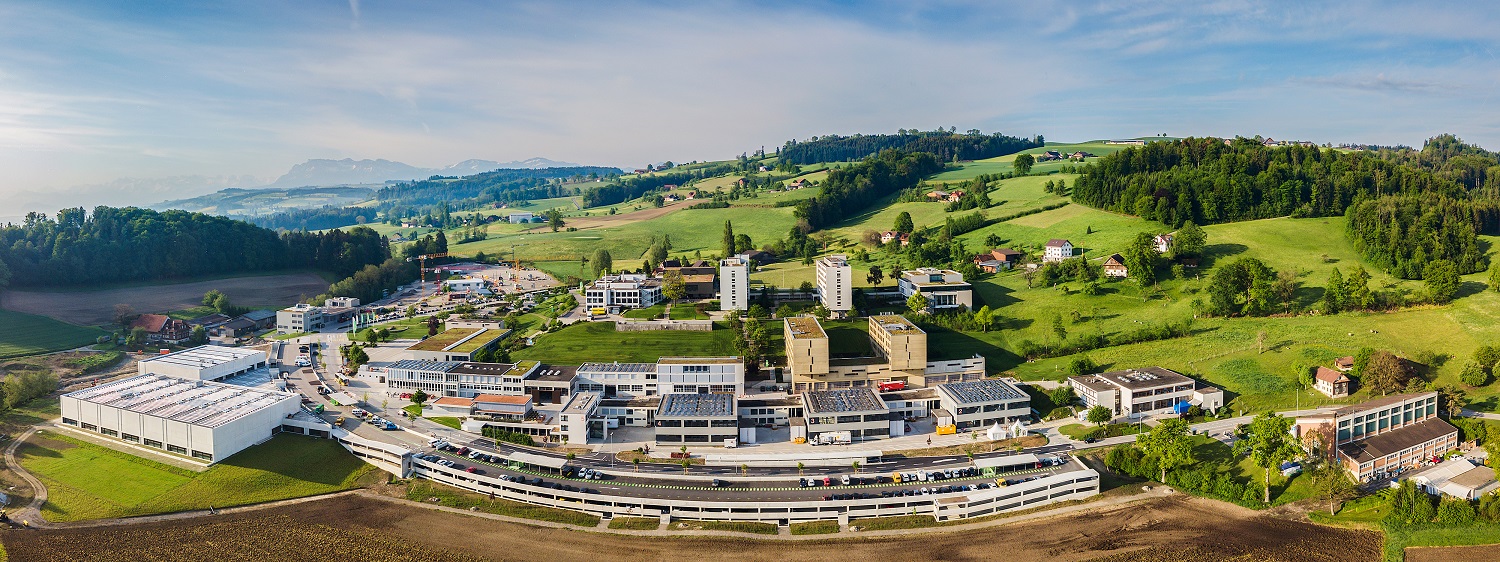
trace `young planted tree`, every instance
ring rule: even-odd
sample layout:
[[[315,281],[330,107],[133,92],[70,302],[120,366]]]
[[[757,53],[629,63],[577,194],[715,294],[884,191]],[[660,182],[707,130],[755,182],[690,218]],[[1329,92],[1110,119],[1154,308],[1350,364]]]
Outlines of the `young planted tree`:
[[[1273,412],[1266,412],[1257,416],[1244,428],[1245,437],[1235,442],[1234,451],[1237,456],[1249,456],[1256,466],[1262,467],[1265,471],[1263,502],[1269,503],[1269,475],[1273,469],[1279,468],[1281,463],[1301,454],[1301,449],[1295,439],[1290,433],[1290,429],[1295,420],[1289,417],[1283,417]]]
[[[1165,482],[1165,476],[1168,471],[1179,466],[1194,463],[1190,425],[1183,419],[1168,419],[1146,433],[1137,435],[1137,444],[1147,456],[1155,457],[1160,468],[1161,482]]]
[[[1337,463],[1324,461],[1319,463],[1311,475],[1314,489],[1317,496],[1327,501],[1330,515],[1336,513],[1338,507],[1342,502],[1357,496],[1359,491],[1356,483],[1344,468]]]
[[[412,394],[411,399],[412,403],[421,406],[429,399],[429,395],[422,389],[419,389]]]
[[[921,314],[925,312],[928,306],[928,301],[926,297],[919,292],[914,292],[906,301],[907,309],[914,314]]]

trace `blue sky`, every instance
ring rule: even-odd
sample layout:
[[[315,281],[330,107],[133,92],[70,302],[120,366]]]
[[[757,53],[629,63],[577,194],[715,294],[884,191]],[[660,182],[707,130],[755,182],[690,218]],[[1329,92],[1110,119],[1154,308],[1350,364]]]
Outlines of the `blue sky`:
[[[124,178],[202,175],[204,184],[254,183],[231,175],[270,179],[307,158],[385,158],[433,168],[470,158],[509,160],[533,157],[634,167],[650,162],[717,159],[811,135],[955,126],[1068,141],[1146,135],[1256,135],[1319,141],[1417,144],[1442,131],[1500,150],[1499,9],[1431,3],[1343,3],[1309,7],[1304,3],[1131,1],[666,3],[248,2],[216,7],[199,2],[104,3],[10,0],[0,6],[0,215],[39,205],[164,200],[128,187],[74,188]]]

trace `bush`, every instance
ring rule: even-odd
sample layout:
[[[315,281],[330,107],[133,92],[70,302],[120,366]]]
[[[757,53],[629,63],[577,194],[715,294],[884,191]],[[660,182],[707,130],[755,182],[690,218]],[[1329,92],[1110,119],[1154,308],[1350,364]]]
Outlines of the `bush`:
[[[1073,359],[1069,362],[1067,370],[1070,375],[1075,376],[1079,376],[1093,372],[1097,368],[1097,364],[1090,358],[1086,356],[1081,356]]]
[[[1050,412],[1046,417],[1047,420],[1053,420],[1066,418],[1073,415],[1072,409],[1068,407],[1057,407]]]
[[[1442,501],[1437,510],[1437,520],[1442,523],[1453,525],[1466,525],[1474,522],[1476,514],[1473,506],[1469,501],[1455,498],[1450,498]]]
[[[482,431],[482,435],[496,439],[498,441],[511,443],[526,446],[535,446],[534,439],[529,435],[493,427],[484,427]]]

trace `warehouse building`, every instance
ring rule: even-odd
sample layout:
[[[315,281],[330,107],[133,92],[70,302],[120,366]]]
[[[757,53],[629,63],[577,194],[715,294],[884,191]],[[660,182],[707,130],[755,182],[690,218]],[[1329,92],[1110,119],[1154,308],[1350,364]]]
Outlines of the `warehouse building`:
[[[1295,432],[1305,440],[1318,440],[1331,443],[1338,460],[1353,477],[1362,482],[1380,478],[1426,464],[1458,447],[1458,429],[1438,417],[1438,392],[1393,395],[1341,408],[1332,412],[1298,417]]]
[[[170,376],[190,380],[222,381],[227,378],[267,368],[267,353],[259,350],[211,345],[205,345],[169,354],[154,356],[138,361],[138,373],[143,375],[153,374]]]
[[[158,449],[212,463],[219,462],[248,447],[267,440],[280,430],[285,419],[299,411],[299,399],[296,394],[160,375],[142,375],[65,394],[60,399],[62,421],[65,425],[135,444]]]
[[[952,414],[954,423],[959,429],[992,427],[997,424],[1007,426],[1018,420],[1029,417],[1030,413],[1029,396],[1005,381],[993,379],[943,384],[935,386],[943,408]]]
[[[655,413],[655,442],[664,445],[688,445],[723,444],[725,440],[737,439],[739,423],[734,394],[680,394],[674,393],[662,395],[660,404]]]

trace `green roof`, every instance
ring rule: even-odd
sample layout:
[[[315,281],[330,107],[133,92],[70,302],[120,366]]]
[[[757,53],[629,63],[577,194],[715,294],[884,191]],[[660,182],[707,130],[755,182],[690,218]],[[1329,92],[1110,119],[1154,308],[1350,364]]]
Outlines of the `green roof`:
[[[408,348],[408,350],[419,351],[443,351],[449,346],[476,332],[481,330],[477,328],[452,328],[422,341]]]
[[[448,351],[456,353],[470,353],[488,345],[506,336],[511,330],[505,330],[487,329]]]

